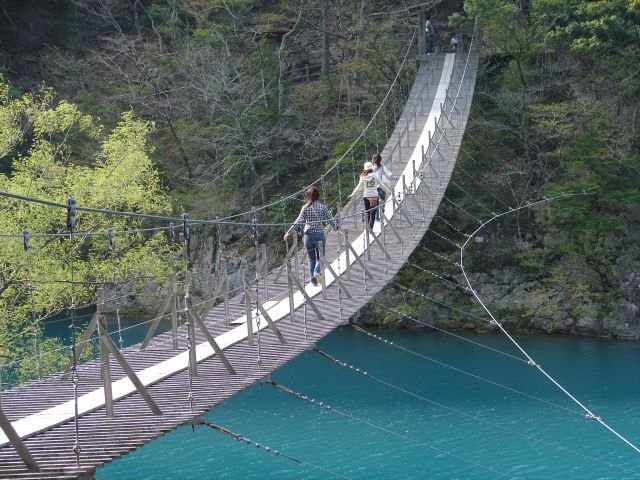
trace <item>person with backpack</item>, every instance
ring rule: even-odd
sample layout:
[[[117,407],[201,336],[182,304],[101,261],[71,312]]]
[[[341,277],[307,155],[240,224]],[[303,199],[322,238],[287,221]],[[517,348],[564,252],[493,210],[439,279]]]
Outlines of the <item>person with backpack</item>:
[[[372,163],[374,167],[373,172],[377,175],[384,178],[386,181],[390,182],[392,179],[392,173],[386,166],[382,165],[382,158],[381,153],[377,152],[372,156]],[[378,221],[380,220],[380,208],[384,208],[384,206],[386,199],[386,191],[379,187],[377,188],[379,200],[379,205],[376,211],[375,219]]]
[[[295,221],[287,231],[284,236],[284,241],[288,240],[295,228],[303,228],[303,242],[307,253],[309,274],[312,285],[317,286],[321,279],[321,271],[319,247],[321,242],[324,256],[326,240],[324,229],[325,224],[329,223],[335,230],[339,230],[339,224],[337,219],[333,217],[330,211],[324,204],[319,201],[319,192],[316,187],[310,186],[305,193],[306,201]]]
[[[364,208],[367,215],[367,222],[372,229],[375,222],[375,215],[377,210],[379,198],[378,193],[378,187],[392,195],[392,191],[391,187],[387,181],[383,176],[374,173],[374,166],[372,162],[367,161],[364,165],[363,171],[360,176],[358,184],[349,196],[349,199],[362,188],[363,190],[363,198]]]
[[[426,34],[426,51],[427,55],[433,54],[433,45],[435,37],[439,34],[437,30],[431,21],[431,15],[427,15],[426,18],[425,30]]]

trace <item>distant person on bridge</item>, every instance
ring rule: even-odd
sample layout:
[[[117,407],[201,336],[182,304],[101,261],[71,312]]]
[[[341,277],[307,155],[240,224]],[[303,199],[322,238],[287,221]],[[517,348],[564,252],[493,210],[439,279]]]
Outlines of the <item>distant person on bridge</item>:
[[[294,229],[299,228],[303,228],[303,241],[308,257],[308,267],[311,283],[316,287],[321,279],[321,271],[319,245],[321,241],[324,255],[326,241],[324,229],[324,225],[329,222],[335,230],[339,229],[338,221],[333,216],[330,211],[324,204],[319,201],[319,192],[316,187],[312,186],[306,190],[306,201],[295,221],[287,231],[284,236],[284,241],[288,240]]]
[[[392,173],[387,167],[382,165],[382,158],[381,153],[377,152],[372,156],[372,162],[374,167],[373,172],[388,181],[392,181]],[[380,209],[383,208],[386,200],[386,191],[379,187],[377,188],[379,200],[379,205],[376,211],[375,219],[378,221],[380,220]]]
[[[363,199],[365,211],[367,214],[367,220],[370,227],[373,228],[379,199],[378,194],[378,187],[392,195],[392,190],[390,185],[383,175],[374,172],[374,164],[371,162],[365,162],[358,184],[348,198],[350,198],[363,187]]]
[[[461,45],[460,39],[459,38],[455,32],[451,32],[450,46],[455,50],[459,50]]]
[[[433,54],[433,45],[435,37],[438,35],[438,31],[435,27],[431,21],[431,15],[426,15],[425,31],[426,35],[426,51],[427,55]]]

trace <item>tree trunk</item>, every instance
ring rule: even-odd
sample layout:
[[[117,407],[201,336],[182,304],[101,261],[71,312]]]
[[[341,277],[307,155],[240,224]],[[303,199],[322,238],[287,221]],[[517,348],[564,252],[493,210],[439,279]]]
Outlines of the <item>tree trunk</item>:
[[[262,92],[264,103],[264,107],[268,109],[268,99],[264,69],[264,57],[262,47],[258,42],[259,55],[260,67],[260,72],[262,87]]]
[[[133,8],[134,20],[134,26],[135,30],[138,35],[140,34],[139,15],[138,7],[139,5],[140,0],[134,0]]]
[[[297,19],[294,25],[291,30],[283,35],[280,46],[278,50],[279,75],[278,78],[278,111],[282,113],[284,106],[284,88],[285,66],[284,49],[285,51],[286,40],[289,35],[294,32],[302,16],[303,10],[302,4],[301,3]]]
[[[322,11],[322,31],[323,29],[322,38],[322,62],[321,71],[323,75],[329,74],[330,63],[329,65],[330,57],[330,43],[329,35],[327,31],[328,25],[329,24],[328,20],[329,0],[323,0]]]

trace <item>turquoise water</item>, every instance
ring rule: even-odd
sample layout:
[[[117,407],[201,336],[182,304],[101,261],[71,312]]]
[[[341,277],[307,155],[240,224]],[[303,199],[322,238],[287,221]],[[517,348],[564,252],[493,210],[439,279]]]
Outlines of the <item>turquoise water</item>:
[[[640,479],[640,455],[595,421],[585,418],[574,404],[536,370],[525,363],[444,334],[376,331],[396,344],[483,379],[472,377],[385,344],[347,328],[333,333],[318,345],[322,350],[377,377],[379,382],[337,365],[312,352],[300,356],[273,374],[271,379],[353,416],[345,417],[293,397],[268,384],[251,387],[207,413],[207,420],[310,464],[297,463],[236,440],[206,426],[180,428],[97,471],[97,479],[322,479],[335,477],[313,465],[352,479],[485,479],[502,478],[496,471],[521,479]],[[582,402],[633,443],[640,444],[640,344],[596,339],[548,336],[522,336],[516,337],[537,361]],[[465,335],[472,340],[517,356],[517,352],[502,335]],[[523,395],[487,382],[499,383],[529,395]],[[354,416],[387,430],[382,431],[357,420]]]

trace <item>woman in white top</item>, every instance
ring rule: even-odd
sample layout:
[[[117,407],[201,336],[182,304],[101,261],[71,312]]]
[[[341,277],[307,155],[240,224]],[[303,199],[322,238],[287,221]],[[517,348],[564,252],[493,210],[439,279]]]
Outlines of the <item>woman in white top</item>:
[[[377,188],[379,187],[390,194],[392,194],[391,186],[389,184],[382,176],[374,173],[374,165],[370,162],[366,162],[364,165],[363,172],[361,173],[359,183],[348,197],[350,198],[362,188],[363,190],[363,200],[369,226],[373,228],[375,220],[375,215],[378,204],[378,192]]]
[[[376,152],[372,157],[372,163],[374,167],[373,172],[377,175],[382,178],[382,177],[389,182],[392,180],[392,173],[387,167],[382,165],[382,157],[380,153]],[[386,191],[378,186],[379,207],[376,210],[376,220],[380,221],[380,209],[384,208],[384,204],[386,199]]]

